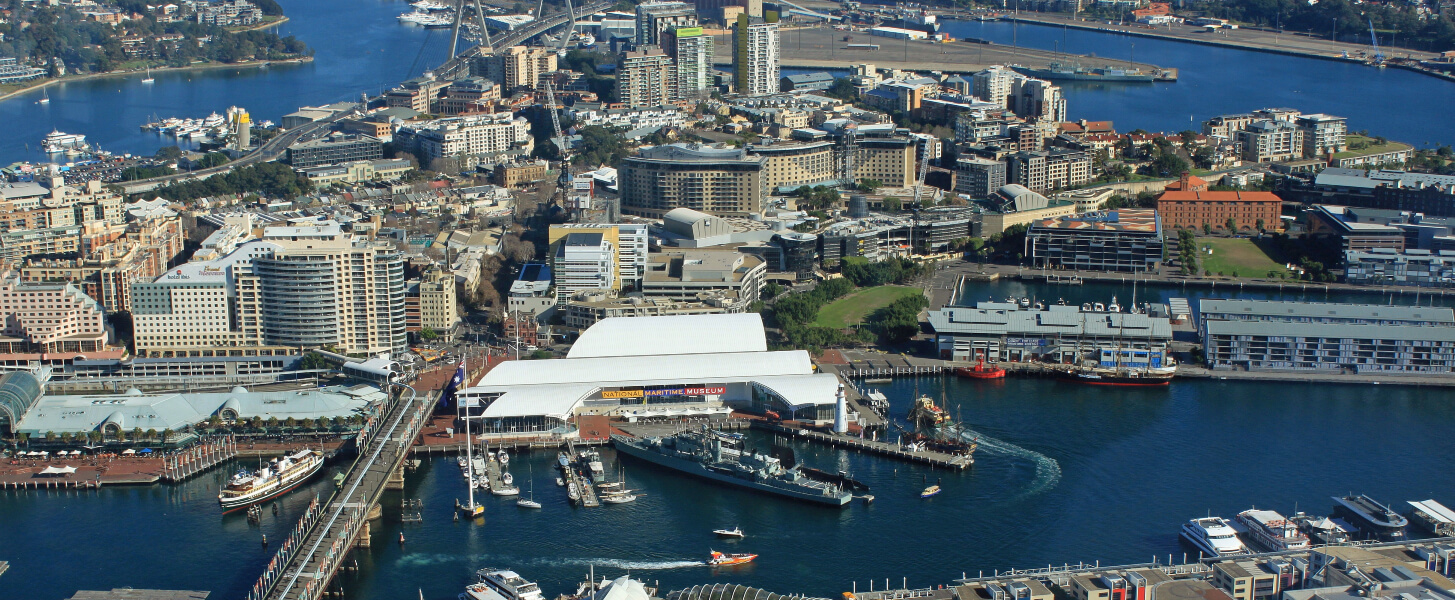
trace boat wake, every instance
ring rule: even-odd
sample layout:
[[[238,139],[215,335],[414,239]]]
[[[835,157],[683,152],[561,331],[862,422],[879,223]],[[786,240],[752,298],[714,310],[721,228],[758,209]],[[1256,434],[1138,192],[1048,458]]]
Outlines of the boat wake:
[[[495,555],[462,555],[433,553],[409,553],[400,558],[400,565],[407,567],[420,567],[455,562],[507,563],[513,565],[535,566],[540,567],[592,566],[641,571],[664,570],[706,566],[704,561],[646,561],[600,558],[554,558],[540,557],[525,559],[514,557]]]
[[[1040,494],[1053,488],[1059,483],[1062,471],[1058,461],[1040,453],[1022,447],[972,430],[966,429],[961,432],[961,437],[967,441],[977,441],[978,451],[994,455],[1021,459],[1032,463],[1035,468],[1035,476],[1025,490],[1019,495],[1018,499]]]

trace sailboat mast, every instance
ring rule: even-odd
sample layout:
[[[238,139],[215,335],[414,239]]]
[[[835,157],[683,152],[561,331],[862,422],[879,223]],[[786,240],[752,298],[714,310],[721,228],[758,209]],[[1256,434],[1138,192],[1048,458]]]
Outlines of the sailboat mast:
[[[465,432],[465,441],[467,457],[467,471],[468,509],[473,513],[475,506],[473,492],[475,485],[475,476],[473,463],[471,431],[468,419],[468,414],[465,414],[463,421]],[[462,362],[464,366],[464,379],[468,379],[468,355],[467,353]],[[459,394],[456,391],[456,400],[457,412],[460,408],[461,404],[458,398]],[[465,381],[462,380],[460,385],[464,385]]]

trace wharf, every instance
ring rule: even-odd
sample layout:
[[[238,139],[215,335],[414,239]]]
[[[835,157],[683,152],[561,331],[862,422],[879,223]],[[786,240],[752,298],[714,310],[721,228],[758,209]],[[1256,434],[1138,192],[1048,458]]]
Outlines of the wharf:
[[[503,480],[503,474],[506,472],[500,463],[492,456],[486,461],[485,472],[488,487],[492,495],[501,496],[513,495],[511,490],[518,494],[519,490],[512,485],[505,484]]]
[[[806,429],[795,429],[763,420],[755,420],[752,425],[758,429],[786,435],[793,439],[798,439],[875,454],[910,462],[924,464],[939,468],[963,470],[973,465],[974,461],[973,456],[960,456],[931,451],[907,451],[895,443],[865,439],[841,435],[834,435]]]
[[[208,439],[180,451],[168,454],[162,457],[164,468],[161,480],[171,483],[180,482],[206,471],[219,464],[238,456],[236,436],[228,435],[220,438]]]
[[[591,478],[579,470],[577,464],[578,453],[574,444],[568,444],[567,448],[568,458],[568,465],[561,467],[568,489],[573,485],[578,493],[578,498],[571,501],[580,507],[597,507],[601,505]]]

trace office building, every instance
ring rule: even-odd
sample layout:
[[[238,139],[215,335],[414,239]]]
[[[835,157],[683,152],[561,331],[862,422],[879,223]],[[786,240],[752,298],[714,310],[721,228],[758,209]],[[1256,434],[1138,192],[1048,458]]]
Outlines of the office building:
[[[492,174],[497,185],[506,188],[513,188],[522,187],[528,184],[546,180],[548,168],[547,160],[521,160],[497,163]]]
[[[552,291],[552,274],[549,266],[541,263],[527,263],[521,267],[519,274],[509,289],[507,301],[507,313],[512,315],[521,314],[541,318],[553,311],[557,301]]]
[[[705,35],[701,27],[683,27],[662,32],[664,51],[674,60],[675,72],[676,99],[695,100],[708,96],[713,90],[715,77],[713,68],[714,52],[714,37]]]
[[[697,10],[693,5],[683,2],[667,1],[665,2],[646,2],[636,6],[635,42],[638,46],[647,45],[666,46],[660,35],[665,31],[698,26]]]
[[[1323,158],[1335,153],[1342,152],[1348,149],[1346,140],[1347,134],[1347,123],[1345,118],[1324,114],[1307,114],[1294,117],[1294,126],[1302,132],[1302,155],[1307,158]]]
[[[612,298],[587,293],[572,299],[562,307],[562,322],[567,328],[584,329],[606,319],[624,317],[681,316],[713,314],[734,314],[746,312],[749,303],[733,301],[723,298],[714,298],[701,302],[688,302],[666,299],[634,297],[626,298]]]
[[[630,224],[589,224],[572,223],[551,225],[548,230],[548,245],[552,250],[552,256],[558,256],[557,248],[569,235],[577,233],[603,235],[603,248],[609,248],[610,260],[615,266],[610,284],[604,288],[613,292],[639,290],[646,266],[648,253],[649,231],[648,225]],[[577,290],[573,289],[564,295],[569,296]],[[581,289],[597,289],[593,288],[576,288]]]
[[[1064,217],[1033,222],[1026,234],[1026,255],[1036,267],[1121,272],[1143,272],[1154,270],[1163,258],[1162,226],[1156,211],[1141,209],[1121,209],[1107,212]]]
[[[765,188],[763,177],[763,157],[751,155],[742,149],[713,147],[696,144],[677,143],[642,149],[635,155],[623,160],[618,169],[622,212],[659,219],[674,208],[689,208],[718,216],[744,216],[761,212]]]
[[[405,108],[421,113],[429,113],[441,90],[448,86],[449,82],[438,80],[431,77],[422,77],[407,81],[385,93],[386,106],[393,108]],[[292,128],[301,124],[330,116],[333,112],[322,110],[302,110],[295,114],[302,118],[291,122],[286,115],[281,123],[285,127]]]
[[[326,137],[293,144],[287,148],[287,159],[290,165],[296,169],[335,165],[348,162],[377,160],[383,158],[383,144],[379,139],[365,135],[338,133],[332,133]]]
[[[1427,173],[1416,173],[1397,170],[1371,170],[1330,167],[1319,172],[1315,178],[1313,187],[1319,201],[1350,206],[1414,212],[1433,217],[1455,217],[1455,175],[1443,175]]]
[[[1228,220],[1232,219],[1239,230],[1252,230],[1260,226],[1268,230],[1276,230],[1281,228],[1282,199],[1270,192],[1226,191],[1166,191],[1157,198],[1157,211],[1161,218],[1164,227],[1179,229],[1198,229],[1206,225],[1218,230],[1226,231]]]
[[[1330,251],[1340,255],[1350,251],[1368,251],[1378,248],[1386,248],[1398,251],[1406,249],[1406,233],[1403,228],[1359,218],[1359,210],[1343,206],[1317,204],[1304,212],[1308,223],[1307,239],[1323,245]]]
[[[617,248],[603,232],[575,232],[569,233],[552,245],[552,268],[557,304],[561,304],[579,292],[588,291],[609,292],[620,287],[617,275],[618,261]]]
[[[220,259],[186,263],[151,281],[132,284],[133,324],[137,355],[145,357],[238,356],[276,348],[329,347],[343,353],[403,352],[406,348],[405,286],[402,255],[389,244],[346,233],[336,222],[315,223],[265,228],[263,239],[246,243]]]
[[[734,46],[733,56],[734,76],[733,92],[747,96],[754,96],[778,93],[780,75],[779,65],[780,55],[780,43],[777,23],[763,22],[744,14],[739,16],[733,32]]]
[[[975,156],[959,156],[956,161],[956,169],[957,173],[955,191],[961,193],[967,194],[976,199],[988,198],[1006,184],[1006,176],[1007,166],[1005,162],[987,159]]]
[[[627,107],[653,107],[667,104],[676,99],[678,94],[672,59],[663,52],[661,48],[654,45],[647,45],[619,54],[617,62],[617,96],[620,103]]]
[[[730,249],[673,249],[649,255],[641,291],[645,298],[663,298],[681,301],[702,301],[712,298],[724,298],[735,301],[750,303],[757,300],[767,272],[766,262],[760,257]]]
[[[1343,256],[1347,283],[1359,285],[1400,285],[1439,288],[1455,287],[1455,250],[1440,250],[1436,251],[1415,249],[1400,251],[1389,248],[1375,248],[1368,251],[1346,251]]]
[[[1006,156],[1007,173],[1006,180],[1010,183],[1021,185],[1034,191],[1043,191],[1068,187],[1081,184],[1091,180],[1091,155],[1083,150],[1056,149],[1048,151],[1024,151]]]
[[[1057,122],[1066,121],[1066,101],[1059,87],[1046,81],[1028,77],[1005,66],[996,65],[974,74],[971,80],[971,87],[975,97],[1010,111],[1025,119]]]
[[[465,155],[487,155],[528,147],[532,141],[529,122],[525,118],[513,116],[509,111],[495,114],[444,118],[402,127],[396,134],[400,145],[406,150],[417,151],[429,160],[443,157]]]
[[[1265,163],[1280,162],[1302,158],[1304,149],[1303,130],[1286,121],[1266,120],[1259,120],[1248,124],[1241,130],[1234,133],[1234,138],[1240,146],[1242,158],[1250,162]]]
[[[413,327],[407,326],[406,330],[412,333],[428,329],[440,334],[445,334],[453,330],[460,321],[456,298],[456,282],[453,274],[446,269],[436,265],[425,270],[421,278],[406,282],[406,319]]]
[[[762,157],[762,174],[765,187],[770,193],[785,193],[803,186],[822,185],[837,185],[836,174],[839,154],[834,143],[829,141],[800,143],[784,142],[748,145],[747,150],[749,155]]]
[[[868,179],[879,180],[884,186],[903,188],[915,185],[916,169],[916,146],[914,138],[893,136],[867,136],[856,139],[856,152],[853,177],[854,181],[862,181]]]
[[[1448,308],[1267,301],[1204,300],[1200,303],[1198,328],[1204,347],[1207,366],[1214,369],[1312,371],[1333,373],[1444,374],[1455,372],[1455,314]]]

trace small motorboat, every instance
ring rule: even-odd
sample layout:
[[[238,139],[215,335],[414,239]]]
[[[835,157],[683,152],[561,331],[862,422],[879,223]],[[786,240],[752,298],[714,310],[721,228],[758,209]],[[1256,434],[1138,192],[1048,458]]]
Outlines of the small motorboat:
[[[536,509],[542,508],[541,504],[531,499],[524,498],[520,498],[516,501],[516,505],[523,508]]]
[[[504,484],[508,486],[513,485],[513,476],[510,472],[506,472],[501,475],[501,479]]]
[[[509,456],[504,449],[503,449],[498,452],[496,459],[503,466],[501,467],[508,466],[509,462]]]
[[[746,564],[751,562],[756,559],[758,555],[754,554],[727,554],[715,551],[710,551],[710,558],[706,563],[711,566],[725,566]]]
[[[497,496],[517,496],[521,493],[518,487],[508,487],[497,490],[493,489],[492,488],[491,493]]]
[[[1006,369],[991,365],[987,367],[982,356],[974,367],[964,367],[957,369],[958,376],[974,379],[997,379],[1006,377]]]
[[[559,477],[556,477],[556,482],[558,486],[563,487],[565,486],[565,482],[563,478]]]
[[[721,529],[713,530],[713,533],[720,537],[729,538],[736,538],[740,539],[745,537],[740,527],[735,527],[732,529]]]
[[[942,491],[940,485],[931,485],[923,490],[920,494],[920,498],[929,498],[938,495]]]

